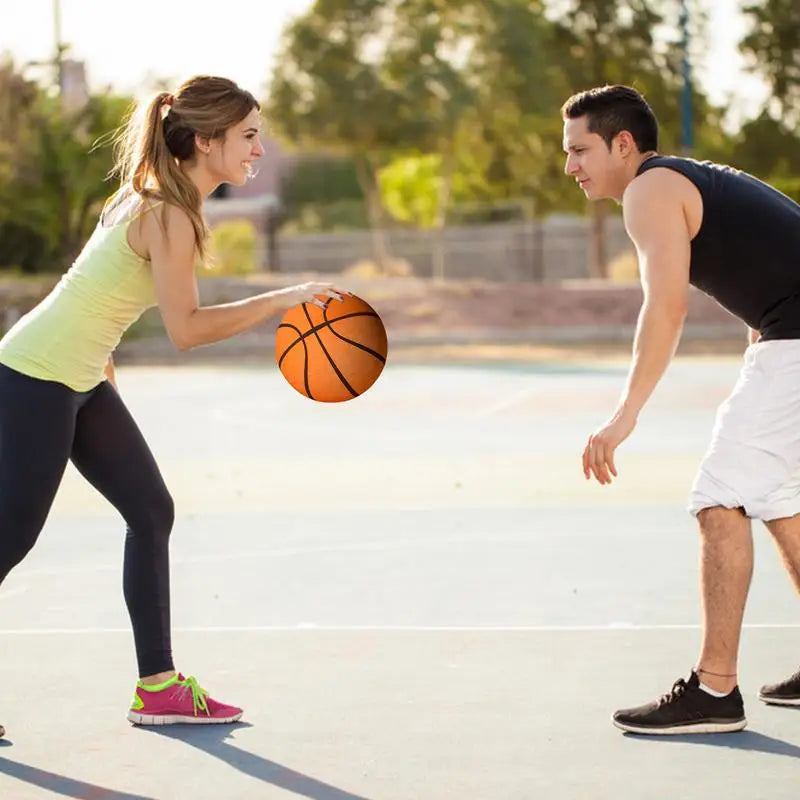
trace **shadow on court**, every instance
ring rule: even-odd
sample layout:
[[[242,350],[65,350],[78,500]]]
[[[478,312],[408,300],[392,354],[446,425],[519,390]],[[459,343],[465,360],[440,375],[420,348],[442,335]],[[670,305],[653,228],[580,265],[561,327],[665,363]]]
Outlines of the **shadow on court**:
[[[45,790],[54,794],[78,800],[159,800],[149,795],[133,794],[82,781],[26,764],[0,757],[0,775],[6,775],[14,778],[33,787]],[[4,747],[8,747],[12,742],[0,742]],[[7,796],[13,798],[13,793]]]
[[[721,748],[786,756],[790,758],[800,758],[800,747],[787,741],[768,736],[752,731],[746,731],[715,735],[691,734],[656,737],[625,733],[625,738],[632,740],[646,740],[653,742],[692,744]]]
[[[215,757],[245,774],[263,782],[312,800],[371,800],[364,796],[350,793],[235,746],[226,741],[234,731],[252,727],[249,723],[239,723],[231,725],[222,725],[142,727],[136,729],[144,733],[161,735],[188,744],[207,754]]]

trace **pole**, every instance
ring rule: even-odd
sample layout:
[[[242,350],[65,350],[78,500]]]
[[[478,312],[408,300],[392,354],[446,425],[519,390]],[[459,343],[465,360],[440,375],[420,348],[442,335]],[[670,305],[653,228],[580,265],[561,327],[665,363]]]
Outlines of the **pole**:
[[[682,55],[682,71],[683,83],[681,109],[682,113],[682,125],[681,150],[684,155],[689,155],[693,148],[693,122],[691,68],[689,56],[689,14],[687,0],[681,0],[680,20]]]
[[[64,88],[63,79],[63,54],[61,16],[60,0],[52,0],[55,44],[55,57],[56,78],[60,96],[63,95]]]

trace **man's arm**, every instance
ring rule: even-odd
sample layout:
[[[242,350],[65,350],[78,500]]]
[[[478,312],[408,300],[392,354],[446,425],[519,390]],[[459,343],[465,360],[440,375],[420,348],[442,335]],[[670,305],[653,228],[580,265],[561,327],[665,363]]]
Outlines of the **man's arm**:
[[[686,313],[689,284],[690,236],[683,209],[682,186],[673,179],[673,174],[663,175],[661,170],[652,170],[635,179],[627,188],[623,200],[623,206],[626,229],[637,250],[644,300],[639,316],[634,342],[632,364],[619,405],[609,420],[590,436],[583,453],[583,471],[587,480],[592,475],[602,484],[608,484],[617,473],[614,458],[615,450],[631,433],[636,425],[639,413],[667,368],[676,350]]]
[[[757,342],[760,336],[760,331],[753,329],[748,326],[748,343],[753,344]]]
[[[633,360],[620,405],[621,410],[636,417],[650,396],[669,365],[677,347],[687,310],[690,260],[690,236],[684,213],[683,203],[672,177],[650,172],[631,183],[624,196],[624,216],[626,229],[636,248],[644,297],[633,346]]]

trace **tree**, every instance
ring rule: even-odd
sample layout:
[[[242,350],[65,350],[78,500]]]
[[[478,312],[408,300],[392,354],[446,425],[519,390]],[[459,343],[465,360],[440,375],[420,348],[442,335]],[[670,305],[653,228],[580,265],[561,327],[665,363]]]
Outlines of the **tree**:
[[[58,99],[14,71],[13,62],[7,61],[0,68],[0,231],[0,265],[17,266],[28,272],[62,270],[77,253],[90,232],[103,201],[115,188],[104,181],[112,163],[111,148],[93,148],[94,141],[119,125],[129,99],[99,95],[91,97],[86,106],[75,113],[64,112]]]
[[[440,156],[433,154],[397,158],[381,170],[379,178],[384,202],[389,211],[397,218],[421,228],[433,228],[438,224],[440,215],[440,199],[442,195],[441,179],[442,169]]]
[[[464,79],[473,89],[474,105],[465,111],[457,137],[458,161],[454,178],[456,183],[467,195],[460,199],[481,202],[522,200],[524,205],[542,212],[569,204],[572,196],[566,194],[563,175],[559,181],[561,155],[561,123],[558,111],[562,97],[558,78],[563,58],[552,44],[553,26],[544,15],[544,4],[538,0],[487,0],[465,6],[465,16],[472,21],[468,36],[471,45],[464,67]]]
[[[32,109],[38,98],[39,90],[35,83],[26,79],[16,71],[13,61],[6,57],[0,65],[0,267],[18,266],[30,272],[42,256],[43,243],[27,225],[16,223],[11,219],[16,197],[12,188],[27,161],[27,153],[31,146],[31,129],[30,120]]]
[[[511,201],[531,217],[533,207],[547,208],[554,160],[559,159],[561,134],[552,74],[555,70],[547,42],[552,27],[545,18],[540,0],[487,0],[457,3],[428,0],[407,0],[397,5],[398,22],[388,55],[391,72],[405,80],[410,91],[408,111],[424,118],[428,124],[418,131],[417,154],[401,157],[397,172],[418,177],[436,163],[439,174],[434,184],[439,197],[433,225],[439,229],[434,274],[444,275],[443,238],[446,209],[451,197],[463,203],[481,204]],[[408,191],[402,193],[396,179],[392,184],[392,201],[404,198],[408,211],[414,202]],[[559,195],[563,198],[563,180],[559,184]],[[420,169],[409,172],[410,163]]]
[[[461,202],[518,204],[528,215],[585,208],[585,201],[563,174],[561,103],[573,92],[609,82],[633,85],[645,94],[659,117],[663,150],[678,150],[681,122],[681,50],[677,47],[679,0],[461,0],[357,0],[317,0],[310,12],[286,30],[279,70],[273,78],[267,108],[276,126],[296,145],[346,154],[357,160],[374,231],[385,214],[375,175],[385,174],[391,203],[402,217],[413,218],[413,198],[398,184],[404,174],[428,191],[426,216],[442,232],[450,199]],[[696,89],[694,93],[698,147],[716,155],[730,150],[719,129],[719,114]],[[603,275],[605,204],[595,204],[593,273]],[[672,38],[653,38],[659,26],[673,31]],[[430,204],[432,186],[437,200]]]
[[[303,155],[295,159],[291,169],[282,176],[280,193],[282,201],[281,225],[294,230],[334,230],[338,228],[352,229],[368,227],[369,223],[365,211],[364,194],[357,177],[354,159],[318,152]]]
[[[353,157],[366,202],[372,235],[374,257],[380,269],[385,265],[388,254],[382,231],[384,217],[376,175],[399,137],[396,108],[400,105],[400,92],[381,76],[380,65],[386,34],[386,8],[382,0],[318,0],[308,13],[294,21],[284,32],[277,61],[281,66],[273,74],[265,107],[277,131],[297,146],[336,152]]]
[[[740,50],[750,58],[752,69],[762,75],[770,85],[772,96],[773,116],[796,122],[800,116],[800,4],[795,0],[761,0],[760,4],[746,6],[743,10],[750,22],[750,31],[740,43]]]
[[[569,85],[569,94],[588,88],[608,84],[629,84],[643,92],[645,84],[669,83],[677,90],[676,65],[667,53],[659,52],[653,37],[654,31],[663,21],[663,15],[657,12],[651,0],[570,0],[563,4],[556,20],[556,46],[567,55],[564,74]],[[607,269],[607,257],[605,237],[605,222],[609,209],[608,202],[604,201],[592,204],[592,242],[590,256],[590,274],[596,277],[604,277]]]
[[[800,138],[796,132],[764,111],[759,117],[746,123],[742,128],[736,138],[733,146],[732,159],[736,167],[747,171],[765,180],[780,178],[800,177]]]
[[[470,110],[476,103],[476,91],[466,77],[464,45],[468,51],[475,41],[479,17],[471,4],[455,4],[446,0],[403,0],[394,4],[391,29],[381,70],[389,84],[397,89],[402,99],[397,111],[400,122],[400,139],[393,144],[402,157],[400,171],[410,163],[408,159],[416,159],[417,165],[434,166],[439,174],[434,181],[436,193],[431,224],[438,232],[433,251],[433,274],[439,281],[445,277],[445,257],[444,236],[460,139],[459,134]]]

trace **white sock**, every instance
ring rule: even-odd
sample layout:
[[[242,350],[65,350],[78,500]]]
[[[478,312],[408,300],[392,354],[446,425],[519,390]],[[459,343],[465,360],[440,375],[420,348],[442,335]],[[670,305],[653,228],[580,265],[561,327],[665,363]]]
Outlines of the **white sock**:
[[[719,698],[727,696],[728,693],[715,691],[701,682],[699,684],[699,688],[707,693],[712,696]]]

